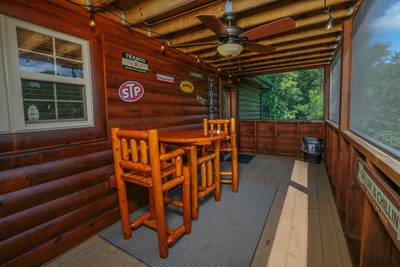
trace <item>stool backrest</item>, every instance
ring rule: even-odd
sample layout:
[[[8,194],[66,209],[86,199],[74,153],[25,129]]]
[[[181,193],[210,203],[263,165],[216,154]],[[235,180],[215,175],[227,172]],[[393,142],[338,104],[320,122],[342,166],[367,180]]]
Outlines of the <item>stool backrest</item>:
[[[160,157],[158,135],[158,130],[138,131],[140,130],[124,130],[117,128],[111,128],[115,173],[116,171],[116,175],[123,173],[125,169],[135,171],[147,173],[150,172],[155,176],[160,177]]]
[[[203,133],[206,135],[211,132],[215,132],[217,131],[225,133],[228,139],[229,138],[236,137],[236,131],[235,120],[234,118],[228,119],[205,119],[207,118],[203,119]]]

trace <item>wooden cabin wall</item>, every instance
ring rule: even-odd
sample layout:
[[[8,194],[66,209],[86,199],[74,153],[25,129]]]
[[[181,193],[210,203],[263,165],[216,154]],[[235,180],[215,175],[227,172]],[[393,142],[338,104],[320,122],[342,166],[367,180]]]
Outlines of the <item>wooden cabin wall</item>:
[[[188,70],[200,72],[207,76],[205,66],[201,66],[192,58],[168,47],[164,54],[160,54],[160,43],[99,16],[96,16],[96,29],[90,29],[88,25],[90,15],[88,11],[67,1],[45,0],[38,1],[20,0],[0,1],[0,13],[85,39],[90,41],[93,94],[94,118],[94,127],[89,128],[45,131],[0,135],[0,265],[22,266],[40,265],[98,232],[118,220],[119,214],[115,190],[110,187],[108,179],[113,170],[111,146],[108,134],[109,128],[118,126],[137,128],[166,127],[188,125],[193,126],[208,114],[207,107],[196,101],[196,93],[207,100],[207,82],[189,75]],[[135,80],[141,82],[145,88],[145,97],[137,104],[128,104],[119,99],[116,92],[119,85],[126,80]],[[149,72],[145,74],[124,70],[121,65],[121,52],[127,52],[149,59]],[[133,186],[130,190],[130,210],[136,209],[147,201],[146,192]],[[186,94],[178,90],[179,80],[191,80],[195,86],[195,94]],[[171,85],[155,81],[155,72],[174,76],[177,84]]]
[[[324,123],[316,121],[265,121],[241,120],[239,123],[239,150],[243,152],[259,153],[279,155],[287,156],[302,157],[301,144],[302,139],[306,136],[309,137],[324,138]]]
[[[238,91],[239,111],[239,119],[244,120],[257,120],[261,119],[262,112],[261,107],[261,98],[262,90],[251,85],[251,84],[240,82],[238,85]]]

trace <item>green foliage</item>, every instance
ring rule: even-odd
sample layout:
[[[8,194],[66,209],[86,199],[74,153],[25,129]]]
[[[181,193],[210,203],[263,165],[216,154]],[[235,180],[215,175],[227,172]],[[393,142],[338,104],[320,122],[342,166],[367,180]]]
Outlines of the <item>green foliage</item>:
[[[263,119],[286,120],[322,120],[324,113],[324,96],[323,92],[324,76],[324,70],[319,68],[320,69],[309,69],[282,73],[270,74],[265,75],[265,77],[272,81],[276,86],[275,90],[269,91],[263,94]]]

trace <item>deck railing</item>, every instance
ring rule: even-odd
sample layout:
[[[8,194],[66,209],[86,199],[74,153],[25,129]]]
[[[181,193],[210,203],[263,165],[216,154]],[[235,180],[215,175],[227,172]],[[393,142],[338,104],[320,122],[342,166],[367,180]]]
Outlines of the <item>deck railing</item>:
[[[239,123],[239,150],[243,152],[261,153],[300,157],[304,156],[300,148],[302,138],[306,136],[309,137],[324,138],[324,123],[321,121],[296,121],[246,120],[241,120]]]

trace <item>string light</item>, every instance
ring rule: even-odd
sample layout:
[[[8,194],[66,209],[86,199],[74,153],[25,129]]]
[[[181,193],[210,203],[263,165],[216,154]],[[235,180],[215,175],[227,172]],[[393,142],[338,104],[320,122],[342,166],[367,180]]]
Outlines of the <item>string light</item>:
[[[160,47],[162,53],[163,52],[165,51],[165,47],[163,41],[161,44],[161,49]]]
[[[93,28],[96,26],[94,14],[92,13],[90,17],[89,25],[92,29]]]
[[[196,56],[197,60],[197,63],[200,63],[200,59],[199,56]]]

